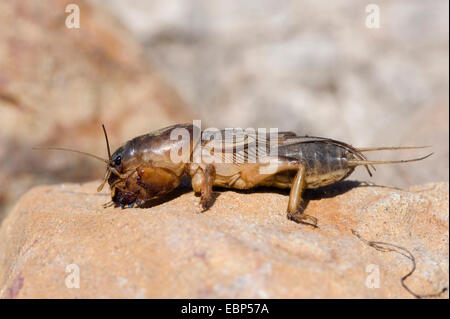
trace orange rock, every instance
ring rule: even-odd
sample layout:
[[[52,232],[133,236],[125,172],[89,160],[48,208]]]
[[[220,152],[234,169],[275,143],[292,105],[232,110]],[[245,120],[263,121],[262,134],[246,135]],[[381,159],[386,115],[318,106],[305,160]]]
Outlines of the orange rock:
[[[97,183],[42,186],[32,189],[22,197],[0,227],[0,296],[4,298],[299,298],[408,298],[412,297],[401,285],[400,280],[412,267],[410,260],[395,252],[380,252],[364,244],[351,233],[352,228],[369,240],[387,242],[407,248],[416,257],[417,269],[405,282],[412,290],[420,294],[432,293],[448,286],[449,268],[449,224],[449,183],[434,183],[403,190],[344,181],[334,186],[315,191],[308,191],[306,195],[310,200],[306,213],[318,217],[320,229],[297,224],[285,218],[288,193],[267,189],[248,192],[220,191],[212,208],[207,212],[199,213],[198,199],[190,189],[178,189],[174,196],[153,202],[151,207],[134,209],[102,208],[102,204],[109,200],[109,193],[95,193]],[[79,275],[79,288],[69,288],[76,280],[77,270]],[[367,283],[378,284],[380,288],[368,288]]]

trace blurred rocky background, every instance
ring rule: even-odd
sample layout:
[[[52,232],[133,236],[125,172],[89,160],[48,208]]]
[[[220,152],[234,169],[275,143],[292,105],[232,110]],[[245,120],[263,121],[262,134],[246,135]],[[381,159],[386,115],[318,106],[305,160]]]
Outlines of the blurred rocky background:
[[[31,150],[37,146],[54,146],[75,148],[106,157],[106,146],[100,123],[105,123],[110,136],[111,147],[115,148],[129,138],[172,123],[191,120],[189,109],[174,90],[164,82],[149,64],[139,44],[117,19],[103,10],[84,1],[76,1],[80,8],[81,24],[80,29],[68,29],[65,25],[67,4],[74,1],[47,0],[43,1],[0,1],[0,178],[2,185],[0,192],[0,220],[23,193],[33,185],[66,181],[78,182],[100,178],[104,170],[104,164],[91,158],[65,152]]]
[[[372,180],[362,170],[351,177],[389,186],[403,187],[437,181],[448,181],[449,142],[448,1],[440,0],[375,1],[380,11],[380,28],[371,29],[366,26],[368,1],[298,1],[288,0],[238,1],[176,0],[164,1],[144,0],[46,1],[0,0],[0,179],[3,184],[0,193],[0,219],[22,193],[33,185],[66,181],[78,182],[100,178],[104,172],[101,162],[68,153],[32,151],[33,146],[62,146],[80,149],[103,156],[107,153],[99,123],[106,123],[113,148],[132,137],[175,122],[202,119],[204,127],[274,127],[299,133],[336,138],[357,146],[432,145],[434,155],[426,161],[412,164],[380,167]],[[78,3],[81,12],[80,29],[67,29],[65,8],[68,3]],[[423,155],[426,151],[369,154],[375,159],[396,159]]]

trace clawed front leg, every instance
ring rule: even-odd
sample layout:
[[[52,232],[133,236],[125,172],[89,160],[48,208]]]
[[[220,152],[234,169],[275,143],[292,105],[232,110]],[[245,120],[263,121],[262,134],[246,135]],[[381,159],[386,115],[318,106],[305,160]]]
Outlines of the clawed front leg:
[[[203,210],[204,211],[208,209],[212,203],[213,199],[212,189],[216,175],[215,167],[211,164],[208,164],[204,170],[200,168],[198,169],[192,178],[192,186],[195,193],[201,193],[200,204]]]
[[[305,167],[301,164],[299,164],[299,168],[295,177],[293,181],[291,189],[289,198],[289,202],[287,212],[287,218],[296,222],[312,226],[318,229],[317,222],[317,218],[304,214],[307,202],[303,200],[302,196],[305,185]]]

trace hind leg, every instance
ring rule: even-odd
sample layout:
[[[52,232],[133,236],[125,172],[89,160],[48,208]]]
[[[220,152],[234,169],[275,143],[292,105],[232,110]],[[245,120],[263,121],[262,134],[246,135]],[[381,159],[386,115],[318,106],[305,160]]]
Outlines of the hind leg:
[[[300,164],[296,175],[292,183],[287,211],[287,218],[296,222],[317,227],[317,219],[311,216],[304,214],[304,210],[306,207],[307,202],[302,198],[303,191],[305,187],[305,167],[301,164]]]

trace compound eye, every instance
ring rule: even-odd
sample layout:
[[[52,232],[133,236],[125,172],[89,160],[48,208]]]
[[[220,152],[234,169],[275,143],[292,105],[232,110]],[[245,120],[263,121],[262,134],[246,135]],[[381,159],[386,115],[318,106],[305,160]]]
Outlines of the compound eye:
[[[121,163],[121,156],[117,156],[114,160],[114,162],[115,166],[119,166]]]

